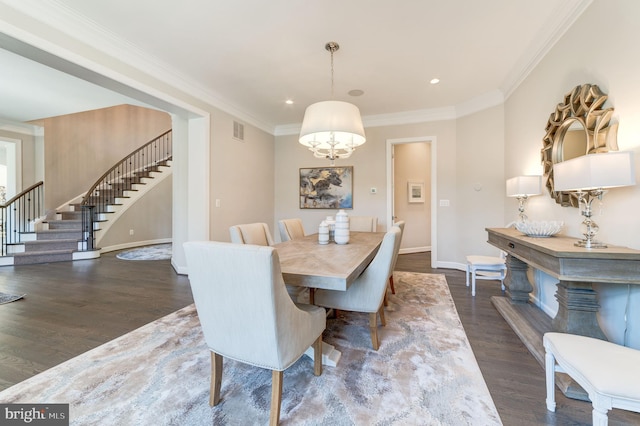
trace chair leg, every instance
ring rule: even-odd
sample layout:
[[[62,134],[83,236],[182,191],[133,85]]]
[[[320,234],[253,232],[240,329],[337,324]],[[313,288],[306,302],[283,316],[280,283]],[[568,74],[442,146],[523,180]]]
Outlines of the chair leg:
[[[378,312],[378,313],[380,317],[381,324],[382,326],[386,326],[386,319],[384,311],[384,308],[381,306]]]
[[[271,398],[270,419],[269,426],[277,426],[279,422],[281,402],[282,392],[283,375],[283,371],[272,370],[272,393]]]
[[[211,352],[211,373],[210,394],[210,398],[209,402],[210,406],[214,406],[218,404],[220,399],[220,394],[222,375],[223,361],[223,357],[217,353]]]
[[[594,406],[592,412],[592,424],[595,426],[607,426],[608,424],[608,411],[606,408],[602,409],[599,409]]]
[[[389,278],[389,285],[391,289],[392,294],[395,294],[394,282],[393,277],[393,273]]]
[[[475,296],[476,292],[476,273],[475,269],[471,271],[472,279],[472,296]]]
[[[555,398],[555,358],[553,354],[549,352],[546,352],[545,357],[545,364],[546,386],[546,405],[548,411],[555,412],[556,407]]]
[[[314,360],[314,375],[318,376],[322,374],[322,335],[320,335],[313,344]]]
[[[375,313],[369,313],[369,322],[370,332],[372,343],[373,349],[377,351],[379,347],[379,344],[377,332],[377,312],[373,312]]]
[[[466,285],[468,288],[469,284],[469,280],[470,266],[468,263],[466,266]]]

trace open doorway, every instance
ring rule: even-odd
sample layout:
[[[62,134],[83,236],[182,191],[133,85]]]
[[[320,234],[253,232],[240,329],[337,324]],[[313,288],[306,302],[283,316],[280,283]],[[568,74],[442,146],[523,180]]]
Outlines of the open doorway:
[[[437,212],[434,201],[436,197],[436,170],[435,153],[436,137],[417,137],[415,138],[391,139],[387,140],[387,192],[388,196],[387,205],[387,213],[391,223],[403,219],[406,223],[400,253],[410,253],[431,251],[432,267],[435,263],[437,249],[436,238]]]
[[[3,203],[15,196],[22,187],[21,176],[21,140],[4,137],[0,137],[0,191],[3,194],[0,194],[1,202]]]

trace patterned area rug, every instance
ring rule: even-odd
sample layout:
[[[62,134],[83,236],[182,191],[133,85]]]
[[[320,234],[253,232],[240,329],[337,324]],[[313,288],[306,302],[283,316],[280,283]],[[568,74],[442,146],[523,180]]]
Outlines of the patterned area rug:
[[[130,250],[124,251],[116,255],[117,259],[128,260],[166,260],[171,259],[172,251],[172,244],[162,244],[142,247]]]
[[[378,351],[371,350],[367,315],[341,312],[337,319],[328,319],[324,340],[343,352],[337,367],[324,367],[322,376],[314,377],[312,360],[305,355],[284,373],[281,425],[501,425],[500,419],[462,327],[443,275],[396,272],[394,278],[397,294],[389,297],[386,326],[379,329],[381,345]],[[70,403],[70,416],[72,425],[103,425],[106,418],[111,425],[261,425],[269,423],[271,372],[226,359],[224,364],[220,405],[209,408],[210,356],[203,339],[193,304],[1,392],[0,399],[3,403]]]
[[[21,299],[25,297],[26,295],[27,294],[19,295],[13,295],[4,293],[0,293],[0,304],[4,304],[16,301]]]

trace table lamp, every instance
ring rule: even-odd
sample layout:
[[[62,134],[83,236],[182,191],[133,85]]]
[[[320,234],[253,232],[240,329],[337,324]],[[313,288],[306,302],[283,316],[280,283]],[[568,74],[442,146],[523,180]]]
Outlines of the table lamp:
[[[585,238],[575,243],[576,246],[588,248],[607,248],[605,244],[595,241],[595,236],[599,230],[599,226],[592,219],[592,201],[597,198],[601,201],[608,188],[635,185],[635,165],[632,152],[626,151],[611,151],[606,153],[590,154],[553,164],[554,184],[554,190],[575,192],[580,204],[583,208],[580,214],[585,217],[582,223],[582,232]]]
[[[508,197],[516,197],[519,203],[519,221],[524,223],[527,219],[525,212],[525,208],[526,202],[530,196],[541,194],[541,176],[535,175],[528,175],[524,176],[519,176],[506,180],[506,192]]]

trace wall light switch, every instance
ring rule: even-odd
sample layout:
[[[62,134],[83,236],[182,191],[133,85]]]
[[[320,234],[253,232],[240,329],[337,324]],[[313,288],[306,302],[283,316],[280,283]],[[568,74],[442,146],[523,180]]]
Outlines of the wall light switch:
[[[444,207],[449,207],[450,205],[450,200],[445,199],[441,199],[440,201],[439,199],[439,206]]]
[[[377,192],[377,188],[375,187],[371,187],[370,192],[372,194],[376,194]]]
[[[221,201],[220,199],[216,199],[215,202],[215,207],[217,208],[221,207]]]

